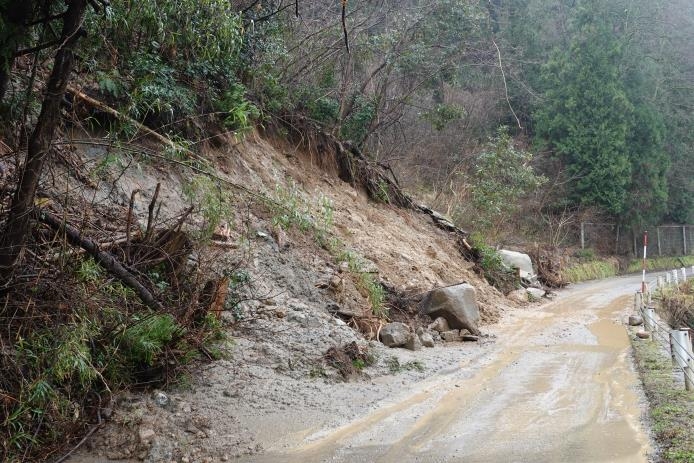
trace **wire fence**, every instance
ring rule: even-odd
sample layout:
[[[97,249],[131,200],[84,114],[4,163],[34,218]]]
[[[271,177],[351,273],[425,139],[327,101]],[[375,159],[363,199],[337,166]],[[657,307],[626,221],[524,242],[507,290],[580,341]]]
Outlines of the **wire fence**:
[[[627,254],[632,253],[638,256],[641,240],[640,234],[611,223],[581,222],[579,238],[582,249],[589,248],[605,253]],[[653,248],[653,254],[662,257],[690,255],[694,254],[694,225],[662,225],[649,228],[649,234]]]
[[[694,390],[694,348],[692,342],[692,330],[687,327],[676,329],[671,327],[658,316],[652,301],[658,298],[667,287],[678,291],[680,281],[685,281],[689,278],[694,278],[694,265],[688,273],[686,268],[669,271],[645,284],[645,292],[637,291],[635,298],[635,310],[642,316],[646,330],[650,333],[652,339],[660,343],[663,349],[670,353],[675,370],[682,375],[685,388],[689,391]]]

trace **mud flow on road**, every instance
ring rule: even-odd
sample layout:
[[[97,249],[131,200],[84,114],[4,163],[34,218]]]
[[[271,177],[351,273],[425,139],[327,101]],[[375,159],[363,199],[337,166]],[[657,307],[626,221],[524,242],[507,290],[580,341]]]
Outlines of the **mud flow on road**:
[[[634,292],[640,284],[634,276],[579,285],[562,293],[556,301],[540,308],[520,309],[511,313],[498,325],[490,328],[497,341],[480,356],[469,358],[455,368],[429,379],[370,413],[336,429],[302,433],[295,443],[280,449],[267,448],[267,453],[243,461],[258,462],[450,462],[593,462],[628,463],[647,462],[651,444],[641,418],[644,411],[639,382],[632,366],[628,336],[622,321],[631,308]]]

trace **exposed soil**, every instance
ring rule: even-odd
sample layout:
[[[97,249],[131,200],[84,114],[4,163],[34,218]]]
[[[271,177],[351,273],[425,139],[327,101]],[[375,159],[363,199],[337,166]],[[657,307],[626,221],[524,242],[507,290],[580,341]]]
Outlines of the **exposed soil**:
[[[298,438],[336,427],[383,406],[425,380],[458,369],[460,360],[481,357],[495,340],[488,334],[475,343],[450,343],[414,352],[403,349],[389,349],[358,331],[357,325],[335,314],[335,307],[358,314],[368,314],[368,296],[330,252],[319,246],[312,233],[293,228],[284,233],[273,224],[272,212],[258,197],[230,187],[235,204],[235,218],[227,241],[197,254],[212,267],[241,269],[248,274],[250,283],[242,289],[246,300],[236,313],[223,315],[231,340],[228,357],[191,372],[181,385],[172,385],[164,391],[165,398],[152,392],[121,395],[106,411],[105,423],[68,461],[80,463],[106,461],[192,462],[221,461],[293,446]],[[367,195],[318,167],[312,158],[256,137],[223,152],[215,151],[206,154],[217,163],[217,176],[275,199],[279,190],[294,191],[300,198],[300,207],[310,209],[313,217],[320,217],[319,196],[330,198],[334,218],[329,235],[357,254],[374,277],[397,294],[414,299],[432,288],[467,282],[476,287],[483,324],[495,323],[506,309],[517,306],[477,276],[459,252],[452,236],[436,227],[428,215],[368,200]],[[109,165],[103,181],[82,191],[83,199],[102,207],[117,205],[126,210],[133,190],[140,190],[134,211],[143,223],[156,183],[161,182],[161,218],[173,217],[188,206],[183,191],[194,173],[159,160],[138,161],[129,166]],[[354,343],[373,360],[357,367],[347,379],[325,359],[326,351]],[[105,157],[105,149],[94,147],[75,153],[93,166]],[[407,307],[390,307],[392,318],[422,324]],[[186,224],[191,230],[202,224],[199,215]]]

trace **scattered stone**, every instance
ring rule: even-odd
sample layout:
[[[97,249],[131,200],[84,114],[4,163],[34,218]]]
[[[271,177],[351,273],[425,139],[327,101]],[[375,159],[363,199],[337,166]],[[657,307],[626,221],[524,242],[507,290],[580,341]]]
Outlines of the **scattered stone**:
[[[287,321],[292,322],[298,323],[302,325],[306,325],[307,323],[307,316],[302,313],[293,311],[286,316]]]
[[[421,342],[424,347],[428,347],[431,348],[435,346],[434,340],[431,334],[429,333],[422,333],[419,337]]]
[[[276,309],[274,313],[277,318],[285,318],[286,316],[286,310],[284,309]]]
[[[468,342],[476,342],[479,340],[479,336],[470,334],[466,334],[462,335],[462,340]]]
[[[637,315],[630,315],[628,320],[628,324],[631,326],[639,326],[643,324],[643,319],[641,316]]]
[[[342,262],[339,264],[338,271],[341,273],[347,273],[349,270],[349,263],[347,262]]]
[[[451,329],[450,328],[447,321],[444,317],[437,317],[428,327],[429,330],[440,332],[448,331]]]
[[[231,236],[231,230],[228,224],[224,222],[219,224],[215,229],[212,235],[212,239],[218,241],[228,241]]]
[[[640,331],[636,333],[636,336],[641,339],[646,339],[650,338],[650,333],[645,331]]]
[[[508,294],[507,297],[512,300],[519,303],[527,303],[529,299],[528,300],[529,293],[524,289],[519,289],[514,291],[513,291]]]
[[[380,333],[380,339],[383,344],[389,347],[399,347],[404,345],[407,343],[409,335],[409,327],[403,323],[397,322],[385,324]]]
[[[538,300],[545,296],[546,292],[546,291],[543,290],[538,288],[530,287],[526,289],[526,290],[530,300]]]
[[[459,330],[451,330],[447,331],[441,332],[441,338],[446,342],[454,342],[461,341],[462,339],[461,335]]]
[[[417,335],[421,336],[424,332],[424,328],[420,326],[420,327],[417,328],[416,333]]]
[[[420,304],[420,312],[433,318],[441,317],[445,318],[450,328],[455,329],[467,329],[473,334],[479,335],[480,331],[477,325],[480,319],[479,309],[476,302],[476,296],[474,287],[467,283],[436,289],[428,293]]]
[[[330,289],[336,290],[341,289],[343,285],[343,279],[336,275],[333,275],[329,281],[328,285]]]
[[[163,407],[164,407],[168,405],[170,401],[167,395],[162,392],[156,392],[154,395],[154,401],[158,406]]]
[[[156,434],[154,430],[149,428],[141,428],[139,431],[139,438],[141,443],[146,445],[150,444],[152,440]]]
[[[283,230],[281,226],[274,226],[272,229],[272,234],[279,248],[282,249],[289,247],[289,241],[287,233]]]
[[[423,346],[421,341],[418,335],[414,334],[410,334],[409,338],[407,340],[405,347],[410,350],[415,351],[421,350]]]

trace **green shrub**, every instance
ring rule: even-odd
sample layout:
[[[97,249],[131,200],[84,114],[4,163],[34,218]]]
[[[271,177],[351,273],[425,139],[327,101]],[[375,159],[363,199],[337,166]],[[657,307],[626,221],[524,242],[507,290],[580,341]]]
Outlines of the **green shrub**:
[[[252,129],[254,122],[260,119],[262,114],[258,107],[249,101],[246,97],[246,88],[242,85],[237,83],[232,85],[229,89],[225,91],[222,97],[216,104],[217,108],[224,113],[223,119],[225,127],[241,135],[245,134]]]
[[[157,357],[170,342],[184,333],[183,329],[179,326],[171,315],[167,314],[152,314],[145,317],[123,331],[119,340],[124,349],[127,358],[136,363],[142,363],[148,366],[153,365]]]

